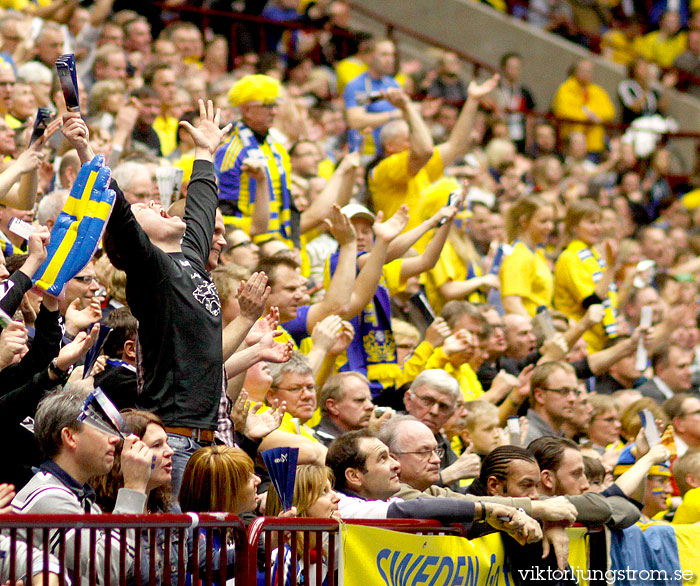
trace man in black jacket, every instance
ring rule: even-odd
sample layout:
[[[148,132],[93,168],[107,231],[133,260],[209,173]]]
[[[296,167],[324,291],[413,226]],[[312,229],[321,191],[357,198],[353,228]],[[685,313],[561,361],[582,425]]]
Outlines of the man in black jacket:
[[[215,287],[206,270],[215,224],[217,189],[212,162],[213,155],[229,128],[219,129],[219,114],[210,102],[205,106],[200,100],[200,119],[196,128],[185,122],[181,123],[195,142],[195,158],[184,218],[172,217],[156,202],[129,204],[113,180],[111,186],[118,193],[105,233],[105,248],[112,264],[127,274],[126,294],[129,307],[139,323],[139,341],[143,354],[144,381],[139,397],[139,406],[158,414],[162,419],[169,434],[169,444],[174,449],[172,482],[173,492],[177,493],[183,472],[190,455],[200,447],[213,444],[223,383],[223,361],[221,344],[213,342],[221,339],[221,306]],[[87,127],[76,112],[65,115],[63,133],[76,149],[83,164],[93,158]]]

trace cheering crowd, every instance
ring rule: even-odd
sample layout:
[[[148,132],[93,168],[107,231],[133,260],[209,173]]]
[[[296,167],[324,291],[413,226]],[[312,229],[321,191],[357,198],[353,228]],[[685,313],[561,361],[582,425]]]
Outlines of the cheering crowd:
[[[229,40],[186,21],[161,22],[159,16],[115,9],[113,0],[98,0],[87,8],[71,1],[17,7],[0,15],[0,310],[0,433],[7,447],[0,484],[0,513],[84,513],[229,512],[243,517],[424,518],[466,523],[470,538],[499,530],[512,568],[567,567],[566,527],[575,522],[621,529],[639,522],[700,522],[700,322],[698,318],[700,199],[692,183],[669,181],[673,153],[660,141],[643,148],[628,135],[611,135],[602,124],[620,114],[626,122],[651,113],[632,82],[621,88],[616,103],[593,79],[593,63],[581,59],[552,98],[552,111],[569,122],[559,126],[527,116],[537,105],[519,78],[525,54],[503,54],[497,76],[465,82],[457,55],[442,52],[434,63],[399,62],[394,42],[350,30],[343,2],[279,2],[265,8],[268,18],[330,23],[335,27],[275,39],[297,50],[292,57],[247,50],[229,68]],[[73,530],[62,543],[52,538],[51,554],[80,552],[80,583],[92,562],[118,580],[121,553],[132,563],[137,545],[130,533],[124,551],[105,549],[106,532],[99,535],[95,556]],[[285,510],[259,454],[267,449],[299,448],[293,508]],[[97,387],[121,410],[130,433],[123,441],[78,420],[86,398]],[[76,54],[78,111],[57,78],[55,64],[64,53]],[[175,582],[179,556],[164,557],[163,546],[143,539],[140,570],[147,581],[150,563],[170,560]],[[36,557],[30,579],[56,582],[62,570],[53,557]],[[289,542],[274,571],[300,572],[303,563]],[[36,108],[49,108],[52,119],[41,136],[35,133]],[[111,328],[96,363],[86,358],[103,331]],[[670,79],[652,94],[661,109]],[[238,44],[255,44],[248,29],[240,27]],[[358,51],[344,58],[338,52],[350,39]],[[62,279],[67,280],[59,296],[43,293]],[[641,64],[631,77],[649,76]],[[0,581],[10,577],[3,560]],[[235,559],[224,560],[233,577]]]

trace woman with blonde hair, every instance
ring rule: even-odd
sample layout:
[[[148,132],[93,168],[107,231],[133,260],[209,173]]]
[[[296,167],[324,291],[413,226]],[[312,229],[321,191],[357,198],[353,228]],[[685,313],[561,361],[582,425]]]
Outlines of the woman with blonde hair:
[[[552,307],[553,275],[544,253],[544,247],[554,227],[554,210],[551,204],[537,196],[529,195],[519,199],[510,207],[506,220],[506,230],[508,239],[512,247],[511,252],[505,256],[500,269],[500,279],[502,302],[506,312],[530,317],[534,316],[539,306]]]
[[[330,468],[311,465],[303,465],[298,467],[294,490],[293,503],[297,517],[308,518],[326,518],[339,519],[338,508],[339,497],[333,489],[334,476]],[[297,551],[296,584],[316,584],[316,569],[321,565],[323,576],[323,584],[327,584],[327,543],[322,546],[323,560],[315,560],[317,548],[315,533],[306,533],[308,540],[307,546],[311,554],[311,566],[308,572],[308,582],[304,580],[303,564],[304,538],[301,533],[297,533],[296,547]],[[282,512],[282,507],[275,489],[271,486],[268,495],[266,507],[266,516],[279,516]],[[291,583],[289,574],[292,560],[292,551],[289,543],[284,544],[284,585]],[[277,583],[277,550],[274,550],[272,561],[272,585]]]
[[[589,353],[597,352],[603,349],[608,340],[616,338],[618,334],[617,319],[617,285],[614,279],[617,269],[617,247],[611,241],[601,242],[600,207],[593,200],[583,199],[570,204],[564,220],[564,231],[569,244],[558,258],[555,268],[554,295],[554,306],[571,320],[580,321],[590,306],[600,304],[604,309],[603,321],[584,333]],[[598,249],[601,243],[604,247],[605,258]]]
[[[254,463],[242,449],[216,445],[199,449],[189,459],[185,468],[179,495],[181,511],[198,513],[221,512],[237,515],[255,510],[258,502],[257,489],[261,479],[254,473]],[[234,548],[229,536],[214,532],[213,537],[213,558],[214,570],[218,571],[223,540],[227,539],[227,578],[234,578]],[[204,565],[206,558],[206,536],[200,532],[198,545],[200,552],[200,565]]]

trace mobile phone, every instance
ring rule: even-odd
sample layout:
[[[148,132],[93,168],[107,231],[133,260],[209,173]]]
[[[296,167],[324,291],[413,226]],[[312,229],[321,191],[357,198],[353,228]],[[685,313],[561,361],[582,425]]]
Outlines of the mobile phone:
[[[459,199],[463,195],[463,191],[460,187],[451,191],[448,197],[447,206],[455,206]],[[447,222],[447,218],[443,218],[438,221],[437,228],[443,225]]]
[[[56,63],[56,67],[66,105],[69,111],[76,112],[80,111],[78,86],[77,79],[77,72],[75,62],[75,57],[72,53],[61,56]]]
[[[40,107],[38,108],[31,136],[29,142],[30,146],[32,144],[43,135],[47,127],[53,116],[51,110],[47,108]]]
[[[521,446],[521,429],[519,417],[509,417],[507,420],[507,428],[509,436],[509,443],[512,445]]]

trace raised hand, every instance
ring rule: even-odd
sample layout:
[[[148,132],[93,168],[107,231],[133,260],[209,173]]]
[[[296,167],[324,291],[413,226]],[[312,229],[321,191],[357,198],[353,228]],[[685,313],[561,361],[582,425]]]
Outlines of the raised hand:
[[[252,157],[248,157],[243,160],[241,168],[241,173],[244,173],[251,177],[257,181],[261,181],[265,180],[267,173],[267,164],[265,159]]]
[[[83,332],[79,332],[76,336],[73,341],[61,348],[58,355],[56,363],[57,368],[62,371],[67,371],[70,366],[76,363],[79,359],[83,358],[94,344],[99,334],[99,324],[95,324],[89,333]]]
[[[19,362],[28,350],[27,343],[27,330],[22,322],[13,321],[0,332],[0,370],[12,364]]]
[[[590,327],[600,323],[604,317],[605,309],[602,304],[594,304],[589,307],[584,316],[585,321],[586,324],[590,324]]]
[[[44,153],[35,149],[33,144],[32,146],[20,154],[14,163],[21,174],[29,173],[38,169],[40,164],[44,157]]]
[[[152,450],[135,435],[131,434],[125,439],[123,444],[121,456],[121,468],[124,479],[124,487],[133,490],[145,493],[147,488],[151,473],[154,457]]]
[[[213,102],[208,99],[206,105],[200,98],[199,103],[200,115],[199,122],[195,128],[188,121],[181,121],[179,125],[189,133],[197,148],[207,152],[212,157],[231,127],[231,123],[222,129],[219,128],[220,120],[220,109],[214,110]]]
[[[403,232],[407,225],[409,220],[409,213],[408,208],[404,203],[393,216],[383,223],[383,213],[379,212],[373,225],[373,230],[376,238],[382,240],[387,244]]]
[[[468,97],[476,99],[481,99],[487,95],[497,87],[500,78],[499,74],[496,74],[482,83],[478,83],[475,81],[471,81],[468,87]]]
[[[251,346],[259,342],[265,334],[275,330],[279,324],[280,320],[279,315],[279,308],[275,307],[271,307],[268,314],[254,323],[245,339],[246,345]]]
[[[46,226],[39,226],[30,237],[28,241],[28,249],[29,256],[21,269],[23,273],[32,278],[37,269],[41,266],[48,256],[47,247],[50,241],[50,232]]]
[[[409,106],[411,102],[410,98],[405,91],[399,88],[391,88],[385,91],[386,100],[391,104],[397,108],[404,110]]]
[[[94,323],[99,322],[102,317],[102,311],[99,300],[93,297],[90,301],[89,305],[84,309],[80,309],[81,300],[77,298],[67,307],[65,318],[65,327],[67,333],[74,336]]]
[[[291,340],[285,343],[274,342],[274,338],[284,335],[285,331],[277,330],[265,334],[258,343],[259,353],[259,359],[263,361],[275,363],[283,363],[289,360],[294,349],[294,345]]]
[[[328,219],[324,219],[324,222],[328,228],[330,233],[340,246],[353,242],[356,238],[356,233],[354,227],[348,217],[342,213],[338,205],[333,205],[331,211],[331,217]]]
[[[451,334],[451,330],[444,319],[441,317],[437,317],[426,330],[425,341],[435,348],[442,346],[444,342]]]
[[[336,340],[336,336],[340,333],[343,321],[341,317],[337,315],[329,315],[315,325],[311,335],[314,347],[321,348],[328,352],[334,344]]]
[[[340,331],[336,334],[336,338],[335,342],[329,350],[328,354],[335,356],[345,352],[355,337],[355,331],[353,326],[350,322],[343,320],[342,322]]]
[[[63,121],[62,132],[64,136],[68,141],[79,153],[83,150],[89,147],[89,131],[87,126],[78,112],[70,112],[63,115]]]
[[[255,272],[244,284],[242,281],[237,293],[237,298],[240,308],[240,315],[252,322],[256,322],[262,315],[271,290],[269,286],[267,286],[268,278],[266,274],[262,272]]]
[[[263,405],[259,403],[253,406],[247,414],[245,429],[245,435],[249,438],[254,440],[263,438],[280,426],[286,409],[286,402],[282,401],[277,407],[260,412]]]

